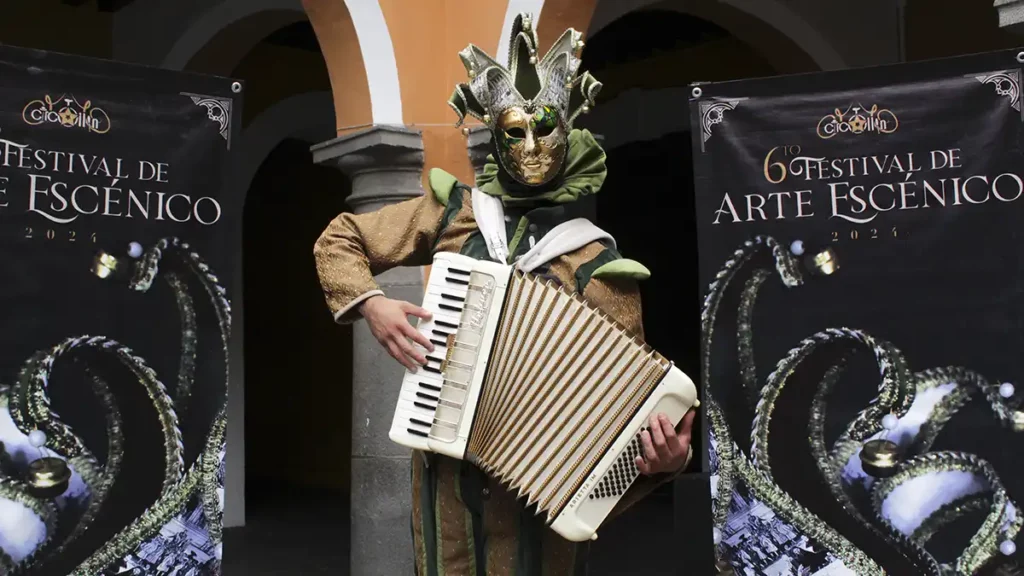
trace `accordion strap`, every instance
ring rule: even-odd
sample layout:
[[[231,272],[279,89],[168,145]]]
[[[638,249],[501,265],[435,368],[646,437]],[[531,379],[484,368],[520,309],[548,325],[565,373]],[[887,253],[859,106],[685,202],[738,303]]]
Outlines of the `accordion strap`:
[[[538,241],[516,262],[516,267],[528,273],[558,257],[579,249],[595,241],[607,240],[615,247],[615,240],[611,235],[584,218],[576,218],[560,224],[547,233]],[[509,252],[504,217],[504,209],[500,199],[473,188],[472,195],[474,217],[487,246],[490,258],[502,263],[507,263]]]
[[[472,203],[474,217],[484,239],[491,258],[503,264],[507,263],[509,253],[504,218],[504,210],[500,198],[488,195],[473,187],[472,192]]]
[[[534,245],[515,265],[524,272],[530,272],[558,257],[579,249],[595,241],[608,240],[615,246],[614,238],[608,233],[601,229],[585,218],[577,218],[563,223],[555,227]]]

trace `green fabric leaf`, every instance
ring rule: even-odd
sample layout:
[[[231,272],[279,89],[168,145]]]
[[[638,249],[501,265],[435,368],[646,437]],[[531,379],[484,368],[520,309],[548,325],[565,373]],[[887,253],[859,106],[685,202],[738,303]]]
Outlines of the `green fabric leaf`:
[[[447,206],[450,194],[452,190],[457,183],[457,179],[449,173],[439,168],[433,168],[429,171],[428,178],[429,184],[437,200],[443,205]]]
[[[617,259],[602,265],[593,272],[591,276],[593,278],[605,277],[622,278],[629,278],[637,280],[645,280],[649,278],[651,274],[650,270],[642,264],[634,260],[622,258],[623,259]]]

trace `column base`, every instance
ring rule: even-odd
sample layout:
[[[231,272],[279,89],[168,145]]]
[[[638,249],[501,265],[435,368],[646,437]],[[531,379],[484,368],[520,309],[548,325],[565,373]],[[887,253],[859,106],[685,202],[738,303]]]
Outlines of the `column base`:
[[[414,556],[411,531],[411,451],[391,441],[389,433],[405,369],[375,340],[364,320],[353,325],[352,392],[351,512],[351,574],[357,576],[414,575]],[[347,202],[357,214],[375,211],[387,205],[419,197],[423,194],[422,177],[424,148],[420,132],[403,127],[375,126],[362,131],[340,137],[311,147],[315,163],[334,165],[347,174],[353,183]],[[424,296],[422,270],[417,267],[398,267],[378,275],[374,279],[387,297],[420,304]],[[404,222],[394,222],[395,227],[405,226]]]
[[[354,576],[411,575],[415,573],[413,544],[411,530],[411,459],[399,457],[365,457],[352,459],[351,530],[350,573]]]
[[[375,339],[365,321],[361,320],[353,325],[353,347],[352,458],[370,457],[409,458],[410,450],[391,441],[389,433],[406,369]],[[393,269],[374,278],[388,298],[405,301],[418,305],[422,304],[424,293],[421,268],[402,267]]]
[[[994,5],[998,14],[1000,27],[1019,34],[1024,34],[1024,0],[995,0]]]

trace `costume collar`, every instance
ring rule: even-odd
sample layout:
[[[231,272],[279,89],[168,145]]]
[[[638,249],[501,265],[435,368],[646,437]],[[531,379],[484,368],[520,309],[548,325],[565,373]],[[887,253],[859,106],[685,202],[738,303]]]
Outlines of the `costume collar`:
[[[535,245],[531,235],[531,248],[513,263],[524,272],[532,272],[556,258],[579,249],[593,242],[606,241],[615,246],[614,238],[585,218],[574,218],[559,224],[545,233]],[[497,262],[509,263],[510,250],[505,227],[503,202],[497,197],[484,194],[480,189],[472,189],[473,214],[478,228],[486,243],[489,255]]]
[[[476,181],[478,189],[488,195],[498,197],[506,206],[531,204],[541,201],[560,203],[573,202],[582,196],[598,193],[607,175],[606,154],[588,130],[573,129],[568,136],[568,149],[565,170],[553,186],[541,188],[539,192],[531,190],[531,194],[519,193],[512,185],[501,182],[501,171],[493,155],[488,155],[484,169]]]

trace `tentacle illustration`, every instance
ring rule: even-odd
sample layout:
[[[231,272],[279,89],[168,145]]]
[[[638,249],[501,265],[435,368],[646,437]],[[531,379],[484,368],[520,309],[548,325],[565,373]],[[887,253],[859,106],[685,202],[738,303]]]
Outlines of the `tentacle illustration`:
[[[174,388],[168,389],[145,360],[125,344],[102,334],[69,337],[52,348],[38,352],[25,363],[14,386],[0,389],[0,431],[28,446],[28,434],[36,430],[46,432],[46,449],[69,464],[85,495],[75,512],[61,508],[62,496],[52,501],[35,500],[15,481],[4,478],[5,471],[20,475],[26,459],[7,463],[0,443],[0,500],[18,497],[46,522],[45,538],[30,556],[0,549],[0,573],[20,574],[55,573],[93,576],[110,569],[145,546],[159,545],[165,527],[196,522],[209,533],[213,566],[219,564],[223,499],[223,468],[231,313],[230,303],[215,273],[189,245],[174,237],[158,241],[137,260],[126,288],[137,292],[148,293],[156,281],[162,279],[175,299],[180,331],[180,354]],[[63,419],[55,408],[71,402],[61,393],[74,386],[76,377],[91,390],[103,417],[86,422],[89,435],[75,433],[80,416]],[[103,255],[97,262],[112,264],[100,278],[123,278],[116,258]],[[218,342],[212,357],[200,355],[200,336],[207,342]],[[148,413],[138,406],[152,407]]]
[[[58,529],[59,515],[55,503],[32,496],[28,487],[15,479],[0,477],[0,502],[3,502],[8,522],[13,521],[17,523],[20,532],[35,535],[32,548],[22,546],[17,549],[0,547],[0,567],[8,567],[13,572],[23,565],[30,564],[50,546]]]
[[[812,508],[796,507],[819,521],[820,530],[805,533],[840,556],[850,553],[842,548],[844,541],[855,549],[860,545],[883,558],[887,571],[938,575],[944,571],[923,547],[922,543],[878,520],[870,509],[858,509],[842,482],[842,467],[866,441],[881,431],[883,416],[904,416],[915,400],[919,378],[912,373],[897,347],[853,328],[827,328],[801,341],[784,356],[759,390],[753,352],[754,339],[753,312],[759,290],[771,274],[766,270],[753,270],[743,290],[736,311],[740,381],[749,398],[752,389],[759,391],[751,422],[751,454],[748,459],[722,428],[726,421],[715,400],[714,382],[711,378],[711,344],[718,310],[728,285],[763,246],[771,246],[779,276],[785,286],[798,286],[804,279],[793,258],[771,237],[757,237],[735,252],[709,285],[702,315],[702,362],[705,391],[719,428],[712,424],[717,462],[714,513],[716,525],[722,526],[729,514],[732,488],[758,482],[772,486],[775,491],[797,490],[801,500],[811,497]],[[807,399],[796,403],[786,399],[787,411],[781,430],[799,416],[790,413],[794,406],[803,406],[806,421],[807,463],[819,474],[826,491],[810,497],[797,477],[782,481],[790,488],[780,488],[771,463],[772,417],[784,397],[806,395]],[[850,353],[859,348],[872,353],[879,370],[877,397],[856,415],[833,445],[827,446],[824,433],[828,396],[834,387],[842,385],[843,368]],[[800,373],[801,382],[807,380],[802,365],[809,357],[824,355],[825,363],[809,389],[806,382],[789,394],[786,385]],[[775,513],[791,519],[793,507],[768,504]],[[861,544],[851,544],[831,524],[841,525]],[[787,454],[800,437],[780,439]],[[748,479],[742,471],[749,467],[758,477]],[[847,565],[859,574],[871,568],[854,569],[852,557]],[[826,520],[817,519],[819,511],[825,513]],[[840,508],[827,508],[829,500]],[[807,517],[799,520],[808,525]]]
[[[222,412],[218,418],[200,458],[186,474],[184,478],[154,505],[149,508],[136,520],[120,532],[102,548],[87,559],[70,576],[92,576],[125,555],[147,538],[154,534],[164,525],[177,515],[204,482],[204,467],[206,462],[218,459],[223,442],[226,429],[226,415]]]
[[[702,383],[706,390],[708,388],[711,363],[711,346],[717,313],[727,288],[742,267],[763,249],[767,248],[774,257],[777,271],[786,286],[797,286],[803,283],[803,275],[794,257],[771,236],[756,236],[734,252],[710,284],[703,304],[701,317],[702,329]]]
[[[777,514],[798,529],[829,548],[834,553],[851,569],[860,576],[882,576],[887,573],[875,561],[793,498],[781,489],[762,471],[750,464],[748,459],[739,448],[730,440],[731,435],[720,408],[712,399],[707,402],[707,413],[711,429],[716,442],[720,446],[728,441],[731,445],[727,452],[719,452],[720,458],[723,453],[731,455],[730,466],[734,467],[737,479],[745,484],[754,496],[766,504]]]
[[[100,336],[83,336],[67,339],[49,351],[39,353],[27,362],[22,371],[17,394],[11,398],[11,413],[20,429],[26,433],[34,429],[44,430],[53,441],[53,449],[72,458],[87,450],[80,439],[51,412],[47,386],[54,364],[63,357],[84,352],[94,351],[112,357],[135,377],[150,399],[159,420],[163,434],[165,465],[163,485],[165,492],[181,478],[184,465],[182,457],[183,448],[177,415],[166,389],[153,370],[130,349],[116,341]]]
[[[906,491],[919,491],[939,481],[944,481],[945,489],[941,491],[928,491],[932,498],[924,502],[937,511],[944,506],[983,490],[991,492],[992,496],[987,517],[957,561],[955,568],[959,574],[973,574],[999,552],[1000,541],[1014,540],[1024,520],[1020,509],[1009,497],[995,471],[987,462],[972,454],[952,452],[930,452],[905,461],[897,474],[879,481],[873,491],[873,505],[879,518],[899,533],[910,535],[920,527],[917,514],[901,514],[896,510],[900,506],[906,506]]]
[[[181,320],[181,351],[177,384],[174,395],[176,410],[182,416],[187,412],[194,379],[198,339],[196,329],[196,313],[192,297],[188,290],[185,282],[177,273],[167,273],[166,280],[171,287],[176,299]]]
[[[754,306],[761,287],[771,274],[768,270],[758,269],[752,275],[745,284],[738,309],[737,336],[741,378],[752,408],[758,401],[760,389],[757,378],[756,364],[754,357],[752,333]]]
[[[800,364],[820,346],[844,341],[848,345],[864,346],[874,354],[880,373],[879,395],[874,403],[859,413],[837,444],[859,441],[882,429],[882,417],[891,413],[904,414],[913,401],[914,390],[910,388],[910,375],[905,361],[899,351],[886,342],[879,341],[861,331],[845,328],[832,328],[807,338],[789,352],[778,364],[775,370],[768,378],[755,413],[752,434],[754,464],[763,469],[767,464],[769,429],[771,417],[783,388]]]

